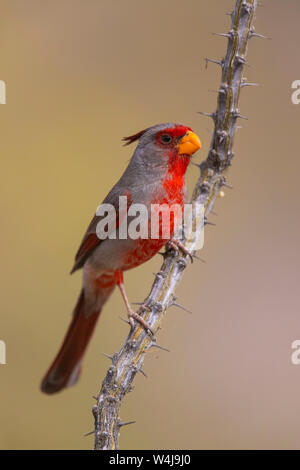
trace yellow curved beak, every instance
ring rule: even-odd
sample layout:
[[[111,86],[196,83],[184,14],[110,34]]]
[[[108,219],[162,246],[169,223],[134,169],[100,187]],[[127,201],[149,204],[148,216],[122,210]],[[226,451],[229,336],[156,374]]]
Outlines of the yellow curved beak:
[[[178,146],[179,151],[179,155],[183,155],[183,154],[187,155],[191,155],[201,148],[201,142],[199,138],[194,132],[190,131],[188,131],[182,138]]]

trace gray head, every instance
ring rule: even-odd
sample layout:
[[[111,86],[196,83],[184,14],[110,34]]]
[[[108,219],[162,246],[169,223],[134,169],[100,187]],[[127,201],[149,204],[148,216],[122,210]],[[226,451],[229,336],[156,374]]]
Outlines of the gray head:
[[[138,133],[123,139],[126,145],[139,141],[133,157],[141,159],[148,165],[154,164],[155,165],[165,165],[169,158],[174,155],[184,155],[189,157],[201,147],[201,143],[197,135],[193,133],[190,127],[174,123],[166,123],[153,126],[141,131]]]

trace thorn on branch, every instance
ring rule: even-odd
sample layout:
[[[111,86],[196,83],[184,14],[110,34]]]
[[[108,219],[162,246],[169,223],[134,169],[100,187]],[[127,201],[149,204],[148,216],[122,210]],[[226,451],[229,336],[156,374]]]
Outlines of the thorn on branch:
[[[232,28],[228,33],[216,33],[214,32],[211,34],[222,37],[226,37],[230,39],[231,39],[235,36],[235,32]]]
[[[251,38],[255,37],[263,39],[271,40],[271,38],[261,34],[255,32],[255,28],[253,26],[250,30],[249,35],[250,40]]]
[[[91,435],[95,434],[95,430],[89,432],[85,434],[84,433],[84,437],[87,437]]]
[[[187,309],[183,306],[175,301],[173,302],[172,302],[171,306],[173,306],[177,307],[190,314],[194,313],[193,312]]]
[[[203,262],[201,263],[206,263],[206,261],[195,254],[193,254],[193,258],[197,260],[198,261]]]
[[[251,32],[253,33],[250,33],[250,39],[254,37],[260,38],[263,39],[271,40],[273,38],[265,36],[261,34],[255,33]]]
[[[206,226],[207,225],[216,226],[216,224],[209,221],[208,220],[204,220],[204,225]]]
[[[211,113],[201,112],[202,111],[198,112],[198,114],[208,117],[212,118],[215,122],[216,117],[216,113],[215,112]]]
[[[118,426],[120,428],[124,426],[131,425],[129,424],[134,424],[137,422],[135,421],[131,421],[125,422],[119,421]]]
[[[152,341],[150,345],[150,347],[157,348],[167,352],[170,352],[170,350],[161,346],[154,341]]]
[[[228,183],[225,177],[224,177],[221,179],[220,186],[228,187],[226,188],[233,189],[233,186]]]
[[[238,109],[235,110],[231,112],[232,117],[236,118],[236,119],[238,118],[246,120],[247,120],[249,119],[245,116],[241,115]]]
[[[112,362],[113,360],[113,356],[107,354],[103,352],[102,351],[102,355],[111,360]]]
[[[209,61],[211,63],[217,64],[217,65],[221,66],[222,69],[224,65],[224,59],[223,59],[220,61],[213,59],[207,58],[203,59],[205,60],[205,66],[207,69]]]
[[[139,371],[145,378],[149,377],[147,375],[142,368],[137,369],[138,373]]]
[[[224,95],[226,94],[226,90],[223,88],[221,87],[217,90],[209,89],[208,92],[217,93]]]
[[[248,86],[254,86],[256,87],[261,85],[258,83],[254,83],[243,81],[241,84],[241,88]]]
[[[226,37],[229,38],[230,36],[230,34],[228,33],[216,33],[214,32],[211,34],[222,37]]]
[[[128,322],[130,321],[126,319],[120,316],[119,315],[119,319],[126,323],[127,324],[131,326],[130,322]]]
[[[233,189],[233,186],[225,182],[221,185],[229,189]]]

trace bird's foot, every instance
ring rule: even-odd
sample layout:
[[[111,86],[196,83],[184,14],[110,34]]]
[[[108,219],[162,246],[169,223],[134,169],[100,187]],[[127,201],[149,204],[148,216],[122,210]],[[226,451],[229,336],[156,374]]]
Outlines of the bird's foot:
[[[130,325],[131,325],[132,329],[134,329],[135,325],[135,321],[141,324],[144,328],[146,332],[151,334],[152,336],[153,334],[153,333],[150,326],[149,325],[139,314],[135,312],[130,308],[131,309],[128,309],[127,313]]]
[[[183,244],[183,243],[178,240],[173,238],[167,244],[168,247],[174,250],[178,253],[180,250],[184,255],[189,257],[192,263],[193,263],[193,256],[191,252],[190,253]]]
[[[116,272],[117,276],[117,283],[118,285],[126,307],[129,322],[131,326],[132,331],[133,330],[135,326],[135,320],[143,326],[147,333],[153,335],[153,333],[149,325],[142,317],[142,316],[137,313],[133,310],[127,297],[124,285],[123,278],[123,274],[121,271],[117,271],[119,272]]]

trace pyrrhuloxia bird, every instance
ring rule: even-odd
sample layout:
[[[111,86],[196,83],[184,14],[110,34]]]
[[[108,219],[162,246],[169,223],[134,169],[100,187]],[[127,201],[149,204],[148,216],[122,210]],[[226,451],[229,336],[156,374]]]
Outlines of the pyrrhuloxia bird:
[[[79,376],[82,359],[102,308],[117,284],[125,301],[128,316],[132,325],[135,319],[147,327],[143,319],[131,309],[124,289],[123,272],[140,265],[154,256],[168,240],[161,237],[157,239],[99,239],[95,230],[101,217],[95,215],[89,226],[76,255],[72,273],[83,267],[82,289],[74,310],[72,320],[62,345],[53,363],[42,381],[41,388],[44,393],[52,394],[76,383]],[[129,205],[133,203],[144,204],[150,211],[150,204],[185,204],[185,174],[191,155],[201,147],[201,143],[197,135],[188,127],[181,125],[168,123],[151,127],[124,139],[126,145],[139,141],[136,149],[123,175],[105,198],[104,203],[109,203],[118,209],[120,196],[127,196]],[[175,229],[172,225],[171,232]]]

